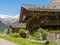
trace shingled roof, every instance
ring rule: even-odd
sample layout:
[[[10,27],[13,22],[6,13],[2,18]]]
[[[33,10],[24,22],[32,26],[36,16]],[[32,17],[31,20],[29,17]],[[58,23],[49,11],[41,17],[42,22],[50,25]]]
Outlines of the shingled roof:
[[[49,3],[46,5],[41,6],[37,5],[30,5],[24,4],[21,6],[27,10],[34,11],[55,11],[56,13],[56,11],[60,12],[60,0],[53,0],[53,1]]]
[[[26,28],[26,23],[20,23],[18,24],[14,24],[9,27],[16,28]]]
[[[32,5],[24,4],[21,6],[28,10],[40,10],[43,6],[36,5]]]
[[[49,3],[47,5],[46,4],[44,8],[51,9],[60,9],[60,0],[53,0],[53,1]]]

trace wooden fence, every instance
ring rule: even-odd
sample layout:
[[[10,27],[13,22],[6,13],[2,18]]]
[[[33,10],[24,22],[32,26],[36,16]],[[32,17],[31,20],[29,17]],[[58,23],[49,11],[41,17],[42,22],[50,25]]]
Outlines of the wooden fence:
[[[48,32],[46,37],[46,41],[47,40],[50,42],[55,43],[55,45],[60,45],[60,33],[52,33]]]

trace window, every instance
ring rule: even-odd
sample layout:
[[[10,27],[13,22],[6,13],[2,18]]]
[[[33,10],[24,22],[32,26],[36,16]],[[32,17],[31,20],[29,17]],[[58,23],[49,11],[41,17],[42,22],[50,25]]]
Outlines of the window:
[[[26,16],[25,20],[28,20],[33,17],[31,16]]]
[[[40,19],[43,19],[47,16],[40,16]]]
[[[24,11],[24,16],[26,16],[26,11]]]
[[[59,21],[60,20],[60,16],[58,16]]]
[[[57,19],[56,16],[48,16],[48,19],[51,20],[56,20]]]
[[[60,16],[56,16],[57,20],[59,17]]]

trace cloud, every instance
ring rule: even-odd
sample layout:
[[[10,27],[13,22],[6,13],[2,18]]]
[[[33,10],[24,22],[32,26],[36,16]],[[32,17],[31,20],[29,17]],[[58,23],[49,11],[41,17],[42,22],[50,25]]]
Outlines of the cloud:
[[[0,14],[0,18],[4,18],[2,19],[9,18],[18,18],[19,16],[19,14],[14,16],[2,14]]]
[[[13,16],[13,18],[18,18],[19,17],[19,13],[18,15]]]

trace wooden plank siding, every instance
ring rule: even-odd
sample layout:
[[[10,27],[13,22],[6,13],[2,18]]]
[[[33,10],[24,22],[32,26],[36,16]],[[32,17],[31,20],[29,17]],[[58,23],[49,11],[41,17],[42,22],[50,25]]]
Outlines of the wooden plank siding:
[[[21,10],[19,18],[19,22],[22,22],[23,20],[24,12],[26,12],[26,15],[30,15],[28,14],[28,10],[24,9],[26,8],[21,7]]]
[[[21,11],[19,20],[20,22],[24,21],[27,25],[27,28],[33,28],[40,27],[40,25],[51,26],[56,26],[60,25],[60,11],[34,11],[28,10],[23,7],[21,7]],[[24,12],[26,12],[26,17],[23,21]],[[50,17],[50,18],[49,19],[49,17]]]
[[[30,13],[30,17],[31,15],[34,16],[60,16],[60,12],[50,12],[46,11],[48,12],[44,11],[30,11],[29,15]]]

